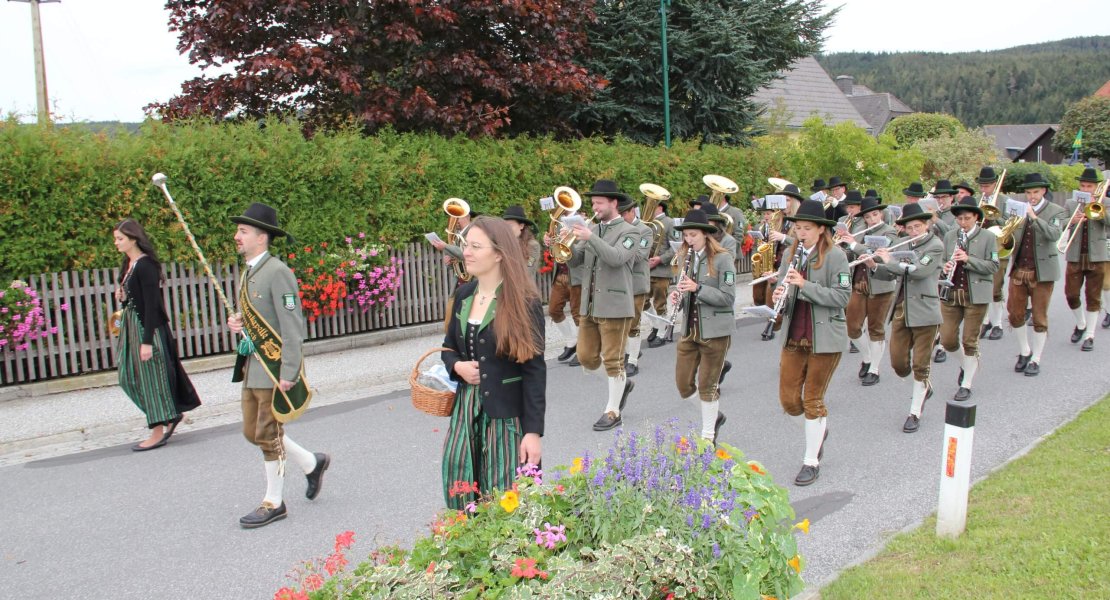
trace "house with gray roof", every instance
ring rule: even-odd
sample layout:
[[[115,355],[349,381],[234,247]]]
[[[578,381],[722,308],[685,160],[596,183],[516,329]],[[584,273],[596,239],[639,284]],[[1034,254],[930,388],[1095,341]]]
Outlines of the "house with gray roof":
[[[755,93],[752,99],[756,104],[766,106],[770,111],[780,107],[785,111],[787,129],[799,129],[804,121],[814,115],[820,116],[829,124],[838,124],[845,121],[853,123],[875,135],[874,129],[825,71],[814,57],[808,56],[797,61],[780,78]]]
[[[1013,162],[1044,162],[1054,164],[1061,164],[1066,157],[1052,149],[1052,140],[1060,126],[1056,124],[1031,124],[1029,125],[987,125],[982,128],[985,133],[994,139],[996,147],[1000,155],[1009,159]]]
[[[866,86],[854,84],[854,76],[846,75],[841,75],[836,77],[835,83],[857,110],[864,119],[869,123],[876,135],[884,131],[887,125],[895,118],[913,113],[913,109],[904,103],[891,93],[877,93]]]

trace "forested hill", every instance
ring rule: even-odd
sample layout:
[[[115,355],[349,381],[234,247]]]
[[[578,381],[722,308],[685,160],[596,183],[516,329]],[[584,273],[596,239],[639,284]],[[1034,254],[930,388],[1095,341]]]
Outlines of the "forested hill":
[[[819,56],[818,60],[831,76],[852,75],[857,83],[867,86],[876,92],[891,92],[916,111],[952,113],[966,125],[1059,123],[1068,104],[1091,94],[1110,79],[1110,36],[1076,38],[986,52],[945,53],[941,52],[911,52],[889,53],[852,52]],[[943,44],[943,37],[933,37],[938,44]]]

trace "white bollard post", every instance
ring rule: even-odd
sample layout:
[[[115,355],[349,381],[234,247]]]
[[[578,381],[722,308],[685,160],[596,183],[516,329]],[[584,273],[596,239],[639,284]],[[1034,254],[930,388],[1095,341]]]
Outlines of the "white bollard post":
[[[936,532],[937,536],[958,537],[965,530],[976,411],[976,405],[972,404],[949,401],[946,409],[943,447],[942,452]]]

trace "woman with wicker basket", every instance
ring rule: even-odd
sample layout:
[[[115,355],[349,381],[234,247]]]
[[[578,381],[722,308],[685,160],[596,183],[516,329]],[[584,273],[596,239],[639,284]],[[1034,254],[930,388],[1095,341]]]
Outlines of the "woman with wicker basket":
[[[463,253],[465,265],[473,280],[461,286],[454,294],[454,310],[445,339],[442,359],[451,378],[459,383],[443,452],[442,473],[445,504],[458,510],[477,497],[472,493],[453,493],[456,482],[476,483],[481,494],[511,488],[519,464],[540,464],[545,410],[546,368],[544,360],[544,320],[539,294],[520,250],[517,227],[502,219],[485,216],[477,218],[467,232]]]

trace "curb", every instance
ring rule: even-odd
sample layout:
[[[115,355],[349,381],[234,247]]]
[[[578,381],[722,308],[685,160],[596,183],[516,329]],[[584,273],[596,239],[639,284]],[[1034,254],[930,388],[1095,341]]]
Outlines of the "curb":
[[[304,355],[309,356],[380,345],[434,334],[444,329],[441,322],[429,323],[311,341],[304,343]],[[65,377],[46,381],[15,385],[0,388],[0,403],[18,399],[47,396],[53,394],[114,385],[118,383],[118,372],[114,369],[91,374]],[[235,361],[235,353],[227,353],[218,355],[194,358],[182,361],[186,371],[189,375],[232,367]]]

